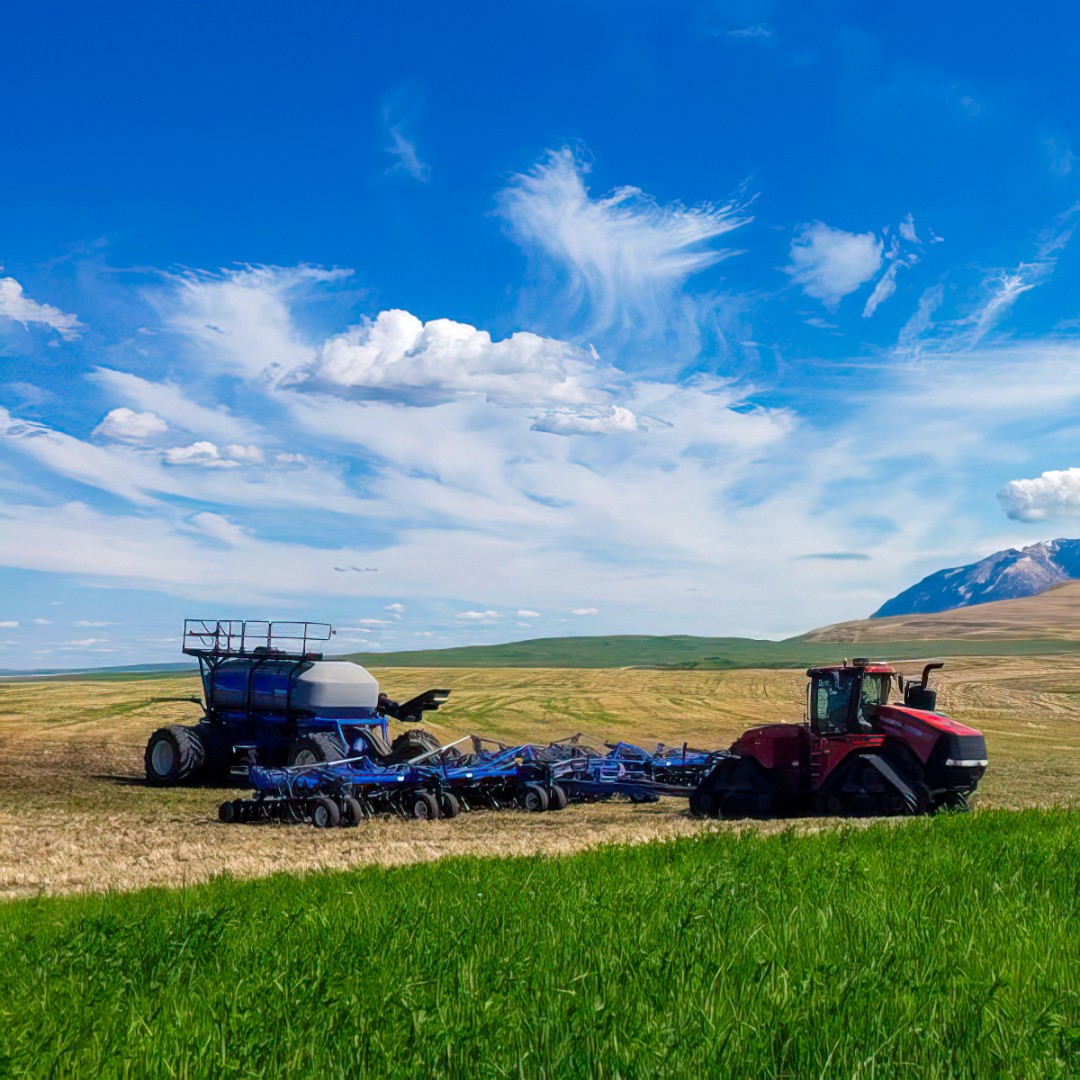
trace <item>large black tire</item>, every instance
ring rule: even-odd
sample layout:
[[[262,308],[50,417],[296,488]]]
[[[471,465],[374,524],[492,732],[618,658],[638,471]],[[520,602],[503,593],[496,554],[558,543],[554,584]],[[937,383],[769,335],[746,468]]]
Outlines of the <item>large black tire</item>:
[[[552,784],[549,791],[549,810],[561,810],[567,807],[569,799],[566,791],[560,784]]]
[[[144,755],[144,766],[148,782],[155,786],[169,786],[192,781],[203,771],[206,758],[205,748],[197,728],[171,725],[155,731],[150,737]]]
[[[417,791],[409,800],[407,805],[410,816],[419,820],[433,820],[439,817],[439,807],[434,795],[425,791]]]
[[[313,732],[296,739],[290,746],[287,759],[287,765],[310,765],[330,761],[336,761],[346,757],[346,749],[337,736],[326,732]]]
[[[423,729],[411,729],[394,738],[388,762],[394,764],[403,763],[428,752],[439,748],[441,744],[435,736]]]
[[[359,800],[352,796],[345,796],[342,802],[342,825],[348,827],[353,827],[358,826],[364,817],[363,809]]]
[[[535,783],[526,783],[523,788],[520,797],[521,804],[524,809],[531,812],[545,812],[549,806],[549,799],[547,791],[540,785]]]
[[[439,804],[440,816],[446,819],[452,819],[458,816],[460,812],[460,803],[456,796],[450,792],[441,792],[438,800]]]
[[[341,820],[341,814],[338,806],[333,800],[325,796],[321,796],[311,801],[308,812],[313,825],[318,828],[330,828],[337,827]]]

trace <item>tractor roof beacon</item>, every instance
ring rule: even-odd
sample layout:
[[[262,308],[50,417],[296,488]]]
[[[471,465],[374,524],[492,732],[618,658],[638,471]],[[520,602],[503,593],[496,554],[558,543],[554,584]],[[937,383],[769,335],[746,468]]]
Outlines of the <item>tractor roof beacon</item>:
[[[335,632],[327,623],[189,619],[184,621],[183,652],[199,659],[205,717],[195,726],[170,725],[152,733],[144,757],[148,782],[160,786],[192,781],[206,774],[231,772],[245,774],[251,765],[311,764],[363,753],[380,762],[414,754],[417,745],[438,746],[437,740],[423,731],[408,731],[391,744],[387,717],[418,723],[423,713],[437,709],[448,698],[448,690],[430,690],[400,705],[380,693],[377,682],[364,667],[347,661],[324,659],[320,648]]]
[[[706,816],[775,816],[786,813],[871,814],[923,814],[940,808],[963,809],[988,767],[984,734],[936,712],[936,691],[929,686],[931,672],[944,666],[940,662],[926,664],[918,681],[907,680],[889,664],[860,657],[850,663],[808,669],[806,720],[800,724],[780,723],[754,728],[744,733],[701,781],[691,797],[691,811]],[[901,703],[888,701],[894,682],[903,696]]]

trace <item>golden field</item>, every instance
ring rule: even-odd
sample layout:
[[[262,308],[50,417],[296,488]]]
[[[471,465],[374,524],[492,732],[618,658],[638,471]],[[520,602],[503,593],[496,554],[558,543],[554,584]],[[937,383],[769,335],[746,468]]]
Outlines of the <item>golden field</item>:
[[[183,884],[225,873],[242,876],[372,863],[390,865],[465,853],[493,855],[568,852],[606,841],[662,838],[706,829],[783,828],[783,823],[704,823],[691,820],[679,799],[643,806],[619,803],[572,806],[559,814],[474,813],[449,822],[373,821],[357,829],[322,832],[304,827],[219,825],[215,808],[233,789],[203,787],[157,790],[143,784],[142,749],[151,730],[166,723],[194,723],[201,715],[196,704],[153,700],[199,693],[198,680],[190,675],[119,680],[12,681],[0,684],[0,896]],[[453,697],[426,725],[446,740],[473,732],[509,742],[546,741],[580,731],[598,740],[627,739],[647,746],[659,741],[723,748],[751,724],[801,718],[805,680],[801,671],[674,672],[608,669],[410,669],[374,671],[386,691],[399,699],[433,686],[450,687]],[[1014,807],[1080,804],[1080,658],[976,658],[953,661],[939,677],[941,710],[986,732],[991,765],[975,806]],[[822,822],[806,821],[798,828],[820,828]]]

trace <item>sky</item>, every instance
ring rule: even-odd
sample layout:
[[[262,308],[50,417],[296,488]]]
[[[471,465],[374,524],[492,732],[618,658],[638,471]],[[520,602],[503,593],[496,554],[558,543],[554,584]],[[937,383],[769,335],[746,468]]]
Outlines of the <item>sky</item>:
[[[868,613],[927,573],[1011,546],[1080,533],[1080,295],[1079,12],[1064,4],[620,1],[430,4],[104,3],[83,7],[44,1],[5,12],[0,61],[5,77],[0,213],[0,668],[64,668],[178,660],[182,618],[314,619],[335,624],[334,651],[385,651],[574,634],[671,633],[781,637]]]

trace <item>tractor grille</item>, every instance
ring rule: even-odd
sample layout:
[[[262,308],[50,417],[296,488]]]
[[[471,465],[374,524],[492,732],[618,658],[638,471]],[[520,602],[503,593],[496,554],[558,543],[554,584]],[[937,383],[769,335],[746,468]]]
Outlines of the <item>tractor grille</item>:
[[[987,757],[985,738],[981,735],[971,735],[969,736],[952,736],[949,741],[949,756],[958,760],[983,759]]]

